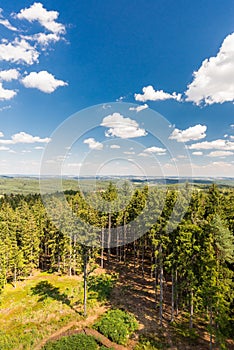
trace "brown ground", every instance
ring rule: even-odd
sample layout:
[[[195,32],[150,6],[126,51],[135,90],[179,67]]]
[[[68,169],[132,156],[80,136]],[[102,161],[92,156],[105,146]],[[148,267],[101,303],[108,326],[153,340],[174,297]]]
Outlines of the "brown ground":
[[[80,332],[94,323],[98,317],[106,311],[110,307],[121,308],[134,314],[139,322],[140,326],[133,338],[129,340],[127,348],[121,347],[125,349],[133,350],[137,343],[140,335],[144,334],[157,340],[161,343],[162,349],[177,350],[209,350],[209,336],[205,330],[204,326],[200,324],[195,327],[199,335],[198,339],[194,342],[179,335],[170,323],[170,311],[171,287],[170,283],[165,284],[164,296],[165,300],[164,307],[164,312],[163,327],[160,329],[158,317],[159,312],[155,302],[154,281],[150,274],[150,270],[145,265],[145,272],[143,277],[141,268],[139,266],[134,273],[133,265],[125,265],[117,261],[112,256],[110,263],[105,262],[105,269],[98,269],[96,273],[110,272],[115,272],[119,273],[119,279],[112,293],[109,305],[95,308],[95,315],[90,316],[84,320],[79,322],[73,322],[62,328],[40,343],[34,350],[38,350],[42,348],[48,340],[55,340],[65,335],[71,335]],[[234,343],[231,339],[228,343],[228,350],[234,350]],[[179,313],[178,321],[183,322],[183,315]],[[114,349],[122,350],[117,345],[112,343]],[[103,345],[108,345],[104,340]]]
[[[119,272],[119,281],[113,291],[110,302],[113,307],[122,308],[127,311],[132,312],[136,317],[140,324],[140,327],[133,340],[129,342],[128,349],[134,349],[138,339],[141,334],[146,334],[160,339],[164,349],[179,350],[209,350],[209,334],[206,332],[205,327],[200,324],[198,326],[194,325],[199,336],[195,343],[187,338],[186,340],[178,334],[171,324],[170,320],[171,316],[171,309],[170,305],[171,299],[171,283],[164,283],[164,312],[163,327],[160,329],[159,322],[159,310],[156,306],[155,299],[154,284],[154,280],[151,276],[149,267],[145,266],[145,272],[143,278],[142,270],[139,265],[134,273],[134,267],[130,263],[127,267],[122,263],[118,262],[113,258],[109,266],[106,262],[106,270],[110,272]],[[234,341],[230,340],[228,343],[228,350],[234,350]],[[179,313],[178,320],[183,322],[183,315]]]

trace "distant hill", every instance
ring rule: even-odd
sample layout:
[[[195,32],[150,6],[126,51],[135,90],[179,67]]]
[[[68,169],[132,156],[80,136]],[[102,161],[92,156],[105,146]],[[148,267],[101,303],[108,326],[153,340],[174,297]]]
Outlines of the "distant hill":
[[[101,188],[103,183],[107,183],[110,181],[116,182],[120,180],[127,180],[138,186],[145,184],[154,185],[174,185],[187,182],[188,183],[203,187],[215,183],[220,186],[234,186],[234,178],[216,177],[218,178],[202,177],[198,178],[174,177],[142,177],[130,175],[128,176],[84,176],[79,178],[76,176],[64,176],[62,179],[64,190],[78,190],[80,184],[83,190],[88,190],[98,183]],[[11,194],[9,193],[19,194],[40,193],[39,175],[0,175],[0,194]],[[58,179],[58,177],[48,176],[41,178],[44,183],[44,187],[48,188],[48,193],[54,188],[53,183],[53,179]]]

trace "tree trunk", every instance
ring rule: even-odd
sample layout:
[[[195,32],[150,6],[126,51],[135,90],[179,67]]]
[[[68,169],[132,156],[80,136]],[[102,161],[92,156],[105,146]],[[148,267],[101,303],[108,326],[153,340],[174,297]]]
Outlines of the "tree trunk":
[[[111,215],[110,210],[109,208],[108,223],[108,263],[110,258],[110,254],[111,248],[110,249],[111,242]]]
[[[72,239],[70,235],[69,248],[69,276],[73,275],[72,274]]]
[[[83,275],[84,279],[84,299],[83,303],[84,309],[84,315],[86,318],[87,314],[87,250],[85,247],[84,258],[84,271]]]
[[[135,234],[135,228],[134,231],[134,239],[133,243],[134,247],[134,274],[136,271],[136,249]]]
[[[141,264],[142,272],[142,276],[144,279],[144,260],[145,250],[145,246],[146,245],[142,244],[142,259]]]
[[[157,306],[158,297],[157,294],[158,278],[158,271],[157,262],[157,258],[155,255],[155,267],[154,271],[155,277],[154,275],[155,279],[155,309]]]
[[[153,268],[152,268],[154,260],[154,252],[152,248],[151,251],[151,272],[150,273],[152,274],[150,275],[152,280],[153,277]]]
[[[76,260],[77,262],[76,250],[77,246],[76,241],[76,235],[74,235],[74,239],[73,248],[74,246],[73,250],[74,248],[73,257],[73,275],[76,275]]]
[[[61,270],[60,265],[60,252],[58,252],[58,272],[60,273]]]
[[[104,227],[102,227],[101,232],[101,268],[105,267],[104,266],[104,260],[103,262],[104,258]]]
[[[171,273],[172,281],[172,287],[171,294],[172,292],[171,299],[171,322],[174,322],[175,305],[174,300],[175,291],[174,290],[174,269],[172,269],[172,275]]]
[[[162,244],[160,244],[159,253],[160,269],[160,305],[159,314],[160,326],[162,326],[163,312],[163,269],[162,252]]]
[[[178,318],[178,273],[176,268],[175,273],[175,301],[176,315]]]
[[[123,255],[124,262],[125,264],[126,258],[126,238],[127,234],[126,221],[126,213],[124,213],[124,217],[123,228],[124,238],[123,236],[124,240],[124,247],[123,245],[124,253],[124,257]]]
[[[119,261],[119,228],[117,225],[116,230],[116,260]]]
[[[210,331],[210,336],[209,349],[212,350],[213,346],[213,333],[212,329],[213,325],[213,317],[212,306],[210,309],[210,315],[209,317],[210,321],[209,319]]]
[[[193,299],[194,295],[193,296],[193,291],[191,288],[190,295],[190,315],[189,328],[192,329],[193,327],[193,319],[194,307],[194,303]]]
[[[14,288],[16,288],[17,275],[17,271],[16,264],[14,264]]]

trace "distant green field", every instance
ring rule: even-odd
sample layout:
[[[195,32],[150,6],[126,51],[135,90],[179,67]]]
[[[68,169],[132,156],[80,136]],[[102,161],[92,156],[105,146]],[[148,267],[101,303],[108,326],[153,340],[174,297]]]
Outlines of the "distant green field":
[[[21,178],[14,177],[10,178],[0,178],[0,195],[7,194],[21,194],[40,193],[40,183],[38,178],[29,177]],[[82,180],[78,181],[74,179],[62,179],[62,188],[64,191],[68,190],[72,190],[76,191],[80,189],[80,190],[85,191],[91,188],[95,190],[98,185],[99,188],[104,186],[104,183],[100,181],[90,180],[92,179]],[[57,183],[57,180],[49,179],[43,179],[43,190],[47,190],[47,188],[49,193],[50,192],[57,189],[55,182]]]

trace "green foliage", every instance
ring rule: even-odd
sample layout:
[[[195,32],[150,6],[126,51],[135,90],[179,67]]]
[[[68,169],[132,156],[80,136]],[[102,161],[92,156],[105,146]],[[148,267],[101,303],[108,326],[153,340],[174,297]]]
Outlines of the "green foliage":
[[[110,297],[110,294],[115,284],[118,277],[117,274],[102,274],[98,275],[90,275],[88,278],[88,287],[89,295],[92,299],[94,297],[99,301],[104,301]]]
[[[234,188],[212,186],[195,188],[190,198],[186,190],[180,192],[176,185],[166,187],[140,186],[132,192],[127,183],[118,191],[115,183],[98,183],[97,191],[90,191],[85,198],[79,191],[66,191],[65,196],[77,217],[81,218],[82,224],[76,223],[66,214],[57,194],[49,196],[51,207],[56,208],[55,222],[51,222],[43,205],[40,195],[32,194],[25,196],[21,194],[4,195],[0,197],[0,291],[3,310],[12,307],[4,305],[5,291],[9,290],[9,282],[18,292],[18,309],[10,313],[15,329],[7,319],[8,311],[0,313],[0,349],[26,348],[31,350],[40,336],[48,333],[46,317],[50,318],[51,311],[57,320],[51,319],[51,328],[56,329],[60,325],[69,321],[84,300],[82,288],[82,283],[76,282],[71,291],[69,282],[66,288],[62,288],[51,279],[45,282],[40,279],[29,288],[26,295],[19,286],[22,280],[33,274],[38,267],[44,271],[77,277],[87,266],[88,297],[87,304],[89,309],[99,302],[105,302],[109,297],[117,277],[106,274],[95,276],[90,274],[96,266],[99,252],[97,248],[84,249],[85,243],[91,242],[99,243],[101,230],[103,229],[103,242],[108,242],[108,237],[121,243],[132,242],[140,230],[146,228],[146,234],[133,242],[108,252],[124,264],[134,267],[135,272],[140,262],[142,274],[146,273],[151,262],[151,277],[155,277],[155,291],[159,291],[156,302],[160,308],[159,318],[163,320],[164,302],[171,303],[172,320],[177,319],[177,310],[185,315],[186,321],[183,329],[177,329],[177,334],[186,339],[192,339],[198,315],[204,324],[204,332],[207,331],[221,347],[233,328],[234,314],[233,310],[234,214]],[[121,342],[129,336],[130,332],[126,327],[126,321],[116,320],[119,324]],[[116,327],[106,321],[109,325],[107,330],[115,334]],[[27,185],[27,179],[21,179],[19,190]],[[27,316],[24,313],[24,297],[28,302]],[[134,292],[134,287],[130,282],[124,286]],[[38,309],[44,315],[35,322]],[[144,208],[145,223],[139,215]],[[165,292],[165,285],[169,289],[172,284],[172,290]],[[143,346],[157,346],[148,343]],[[53,309],[52,305],[56,305],[57,309]],[[169,300],[169,294],[174,297]],[[188,317],[191,321],[188,327]],[[184,218],[180,215],[185,212]],[[113,231],[117,233],[116,239]],[[111,214],[106,213],[111,209]],[[120,292],[124,293],[124,287]]]
[[[154,335],[141,335],[138,343],[134,349],[135,350],[159,350],[168,348],[169,346],[166,344],[164,338],[160,339]]]
[[[112,341],[118,344],[124,345],[128,342],[129,337],[138,327],[138,323],[133,315],[119,309],[114,309],[116,310],[111,310],[104,314],[99,321],[95,323],[94,328],[107,337]]]
[[[76,334],[78,335],[67,336],[61,337],[58,341],[54,342],[48,342],[43,349],[44,350],[82,350],[80,349],[89,350],[98,350],[98,346],[94,338],[85,334]]]
[[[195,330],[195,329],[191,328],[193,329],[188,328],[188,324],[186,323],[179,323],[175,322],[172,324],[173,328],[173,329],[176,335],[183,339],[185,339],[191,343],[192,344],[193,344],[197,341],[199,336],[198,335]]]

